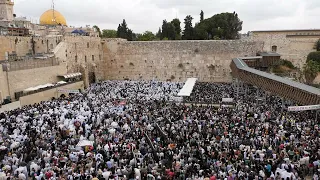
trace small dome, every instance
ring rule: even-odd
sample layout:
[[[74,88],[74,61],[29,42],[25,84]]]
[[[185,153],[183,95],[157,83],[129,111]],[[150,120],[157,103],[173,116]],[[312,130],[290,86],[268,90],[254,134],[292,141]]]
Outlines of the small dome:
[[[55,10],[51,10],[53,9],[49,10],[48,10],[41,15],[40,20],[40,24],[43,25],[62,25],[66,26],[67,25],[66,20],[62,14]]]

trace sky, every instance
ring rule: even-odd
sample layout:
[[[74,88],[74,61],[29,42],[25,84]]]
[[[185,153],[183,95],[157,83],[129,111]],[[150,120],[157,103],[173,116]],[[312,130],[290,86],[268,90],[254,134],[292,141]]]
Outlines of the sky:
[[[208,18],[216,14],[224,12],[236,12],[243,23],[243,28],[242,33],[257,30],[301,29],[320,29],[320,25],[318,18],[320,15],[320,0],[55,0],[55,9],[64,15],[69,26],[82,27],[89,25],[96,25],[103,29],[117,29],[118,25],[125,19],[130,29],[137,33],[141,33],[147,30],[153,32],[157,32],[164,19],[170,21],[177,17],[182,22],[181,27],[184,27],[183,21],[188,14],[194,18],[193,23],[200,21],[200,11],[204,10],[204,18]],[[15,4],[14,11],[17,17],[26,17],[33,22],[39,22],[39,18],[41,14],[52,7],[52,0],[14,0]]]

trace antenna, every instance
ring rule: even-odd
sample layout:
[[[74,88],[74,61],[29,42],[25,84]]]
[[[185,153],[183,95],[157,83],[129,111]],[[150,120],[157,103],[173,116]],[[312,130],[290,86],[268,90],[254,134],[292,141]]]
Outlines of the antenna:
[[[55,13],[54,0],[52,0],[52,7],[53,13],[53,17],[52,21],[56,22]]]

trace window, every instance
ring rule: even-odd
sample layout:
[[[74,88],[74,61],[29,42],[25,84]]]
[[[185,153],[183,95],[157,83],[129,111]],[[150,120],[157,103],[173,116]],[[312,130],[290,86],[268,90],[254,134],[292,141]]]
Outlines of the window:
[[[94,61],[94,55],[92,55],[92,61]]]
[[[272,46],[272,52],[277,52],[277,46],[273,45],[275,46]]]
[[[75,61],[76,63],[78,58],[76,54],[75,59]]]
[[[87,62],[87,56],[85,56],[85,62]]]
[[[101,55],[99,55],[99,60],[101,60]]]
[[[91,47],[90,46],[88,41],[87,44],[87,48]]]
[[[44,41],[42,39],[42,44],[44,44]]]

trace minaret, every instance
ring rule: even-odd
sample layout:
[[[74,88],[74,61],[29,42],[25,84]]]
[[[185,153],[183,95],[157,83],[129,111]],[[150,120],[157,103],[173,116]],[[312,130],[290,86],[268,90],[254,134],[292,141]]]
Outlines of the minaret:
[[[13,10],[14,2],[11,0],[0,0],[0,20],[7,21],[13,21],[14,17],[13,16]]]
[[[55,0],[52,0],[52,7],[53,17],[52,21],[55,22],[56,22],[55,12],[54,1]]]

